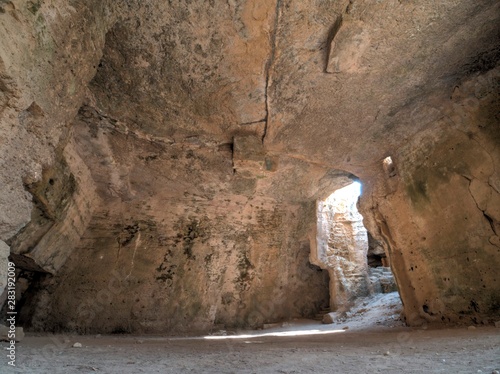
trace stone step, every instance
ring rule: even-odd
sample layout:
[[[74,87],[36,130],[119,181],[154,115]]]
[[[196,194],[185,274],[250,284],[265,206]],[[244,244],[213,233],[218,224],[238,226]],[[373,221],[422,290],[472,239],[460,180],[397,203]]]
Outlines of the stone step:
[[[315,315],[314,319],[320,321],[322,321],[324,316],[332,311],[331,310],[329,307],[322,307],[319,312]]]

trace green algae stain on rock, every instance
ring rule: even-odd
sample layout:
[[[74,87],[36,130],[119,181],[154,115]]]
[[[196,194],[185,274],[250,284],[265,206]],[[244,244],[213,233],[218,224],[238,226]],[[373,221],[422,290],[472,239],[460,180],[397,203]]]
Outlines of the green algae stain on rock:
[[[414,207],[423,207],[423,205],[430,203],[429,197],[427,191],[427,184],[425,180],[421,180],[417,179],[408,184],[406,188],[406,191]]]
[[[41,0],[36,0],[38,1],[30,1],[26,4],[28,5],[28,10],[34,15],[38,12],[41,7]]]

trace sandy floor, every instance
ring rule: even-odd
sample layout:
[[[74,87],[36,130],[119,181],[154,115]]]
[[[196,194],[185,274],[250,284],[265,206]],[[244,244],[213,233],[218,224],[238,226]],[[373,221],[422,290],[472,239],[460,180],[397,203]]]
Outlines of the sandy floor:
[[[349,319],[332,325],[322,325],[315,321],[292,321],[284,325],[260,331],[244,332],[220,331],[210,336],[191,338],[181,338],[126,336],[29,336],[17,345],[16,369],[7,366],[5,354],[0,360],[0,373],[239,373],[408,373],[490,373],[500,369],[500,329],[492,327],[463,328],[432,330],[406,328],[397,320],[398,307],[391,295],[383,298],[372,300],[368,308],[360,308],[361,312],[351,314]],[[75,342],[82,343],[82,348],[73,348]],[[383,306],[384,314],[377,309],[377,304]],[[7,344],[1,343],[3,352]]]

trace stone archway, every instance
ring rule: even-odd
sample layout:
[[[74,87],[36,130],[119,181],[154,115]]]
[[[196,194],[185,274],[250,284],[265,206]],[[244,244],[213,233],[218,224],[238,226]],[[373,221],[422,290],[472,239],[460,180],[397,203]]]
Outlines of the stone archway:
[[[389,266],[389,262],[384,249],[368,232],[363,223],[363,217],[357,209],[357,204],[362,188],[360,182],[354,182],[335,191],[325,199],[317,201],[317,225],[316,244],[312,257],[317,265],[328,271],[330,276],[330,306],[331,310],[341,313],[349,311],[358,299],[367,297],[373,294],[395,292],[397,288]]]

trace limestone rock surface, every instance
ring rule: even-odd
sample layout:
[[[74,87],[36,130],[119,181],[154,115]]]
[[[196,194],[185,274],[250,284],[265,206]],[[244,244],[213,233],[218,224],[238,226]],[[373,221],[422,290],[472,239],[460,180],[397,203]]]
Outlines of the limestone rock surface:
[[[381,246],[394,273],[409,325],[427,322],[468,324],[497,318],[500,306],[498,272],[500,265],[500,112],[500,2],[493,0],[398,1],[342,0],[128,1],[0,0],[0,239],[10,247],[10,255],[30,288],[24,293],[20,321],[34,330],[90,332],[204,332],[216,326],[258,326],[291,318],[313,316],[330,302],[329,284],[339,281],[310,262],[311,249],[317,248],[316,202],[358,178],[364,186],[359,206],[367,230]]]

